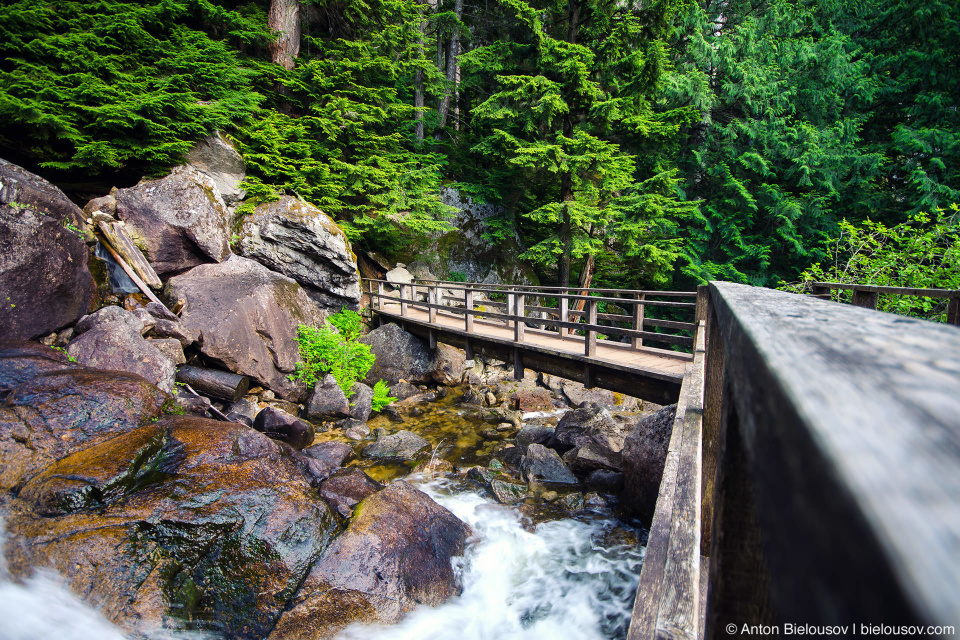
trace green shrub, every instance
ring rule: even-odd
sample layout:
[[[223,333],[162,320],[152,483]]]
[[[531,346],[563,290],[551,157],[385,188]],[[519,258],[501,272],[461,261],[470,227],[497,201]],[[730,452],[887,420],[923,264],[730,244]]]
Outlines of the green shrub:
[[[347,340],[357,340],[360,335],[361,319],[359,314],[348,309],[343,309],[340,313],[329,316],[326,320],[339,330],[340,334]]]
[[[301,357],[304,362],[297,365],[296,373],[290,378],[303,381],[308,387],[312,387],[320,377],[328,373],[332,374],[347,397],[352,396],[354,383],[364,378],[374,363],[374,356],[368,346],[347,338],[331,328],[300,325],[297,331],[297,340]]]
[[[397,400],[397,398],[388,395],[389,389],[386,382],[380,379],[373,387],[372,410],[378,412],[393,402]]]

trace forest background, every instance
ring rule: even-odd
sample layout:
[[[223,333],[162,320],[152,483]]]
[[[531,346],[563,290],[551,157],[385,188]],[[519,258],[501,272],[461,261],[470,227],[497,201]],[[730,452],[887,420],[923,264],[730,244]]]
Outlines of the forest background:
[[[812,264],[839,265],[841,244],[853,256],[872,239],[915,264],[936,260],[941,273],[923,285],[960,288],[957,210],[960,194],[960,9],[956,0],[547,0],[94,0],[90,1],[0,0],[0,155],[58,182],[125,186],[175,166],[198,139],[217,129],[231,137],[249,165],[247,208],[283,193],[297,194],[336,218],[359,247],[387,255],[448,224],[440,186],[450,185],[477,200],[501,206],[490,232],[494,239],[518,233],[543,284],[568,283],[590,272],[594,286],[684,289],[711,278],[769,286],[796,279]]]

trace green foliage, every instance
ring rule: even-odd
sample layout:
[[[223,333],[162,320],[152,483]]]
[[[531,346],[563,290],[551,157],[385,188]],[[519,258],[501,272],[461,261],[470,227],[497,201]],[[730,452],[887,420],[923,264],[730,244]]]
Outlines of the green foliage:
[[[327,320],[330,324],[337,328],[341,335],[348,341],[355,341],[360,337],[361,325],[361,318],[358,313],[348,309],[342,309],[341,312],[329,316]]]
[[[51,348],[58,351],[66,356],[69,362],[74,363],[78,362],[76,358],[68,353],[64,347],[61,347],[53,345],[52,344]],[[15,306],[14,304],[10,306]]]
[[[161,413],[165,415],[185,415],[185,410],[173,397],[169,397],[161,404]]]
[[[373,388],[372,407],[373,411],[378,412],[393,402],[397,400],[397,398],[388,395],[390,390],[386,382],[382,380],[376,382]]]
[[[4,3],[0,29],[0,134],[0,145],[49,168],[97,171],[134,165],[148,172],[162,171],[179,162],[194,141],[217,129],[227,130],[249,118],[263,98],[253,87],[254,72],[232,45],[263,43],[268,36],[260,11],[230,11],[203,0],[159,0],[134,3],[115,0],[93,2],[22,0]],[[213,30],[227,33],[223,39],[211,36]]]
[[[842,220],[839,236],[827,244],[828,262],[812,265],[801,273],[801,282],[792,284],[782,283],[779,288],[799,293],[808,292],[815,281],[916,288],[960,289],[960,207],[953,203],[947,212],[938,208],[934,216],[924,213],[915,214],[906,222],[890,227],[868,220],[858,226]],[[884,311],[933,319],[945,320],[944,300],[910,296],[881,295],[878,308]],[[837,297],[849,296],[849,292],[835,292]]]
[[[346,338],[332,328],[300,325],[297,331],[297,340],[302,362],[297,364],[296,372],[290,379],[303,381],[308,387],[312,387],[325,374],[332,374],[348,399],[353,393],[354,383],[364,378],[372,366],[375,358],[367,345]]]

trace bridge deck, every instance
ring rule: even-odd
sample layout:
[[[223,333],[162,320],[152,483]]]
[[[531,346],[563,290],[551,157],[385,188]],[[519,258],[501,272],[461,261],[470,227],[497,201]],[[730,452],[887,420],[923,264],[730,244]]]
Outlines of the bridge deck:
[[[684,374],[685,367],[693,357],[689,354],[647,347],[634,348],[628,344],[604,340],[597,340],[595,356],[585,357],[584,337],[573,335],[560,336],[558,332],[525,328],[523,343],[514,342],[514,329],[501,322],[476,318],[473,323],[473,332],[466,333],[463,314],[438,311],[434,323],[430,323],[428,311],[409,302],[405,315],[401,315],[400,305],[396,303],[384,303],[382,307],[371,309],[386,320],[405,322],[409,328],[418,327],[443,333],[436,339],[462,346],[467,339],[479,353],[484,353],[483,344],[494,344],[512,350],[518,348],[523,352],[523,363],[526,367],[584,382],[586,386],[599,386],[656,402],[674,401]],[[672,389],[670,393],[645,394],[642,383],[625,389],[613,379],[618,377],[604,374],[614,371],[648,380]],[[596,369],[597,374],[584,381],[585,364]],[[537,366],[544,361],[537,355],[547,356],[554,361],[551,367]],[[510,361],[502,348],[496,357]],[[565,361],[567,369],[563,369],[560,363]]]

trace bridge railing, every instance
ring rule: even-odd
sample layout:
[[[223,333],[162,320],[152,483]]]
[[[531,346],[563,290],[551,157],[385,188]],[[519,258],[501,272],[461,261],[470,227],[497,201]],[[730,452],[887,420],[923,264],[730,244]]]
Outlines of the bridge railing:
[[[656,512],[673,511],[669,524],[654,517],[629,639],[704,638],[850,635],[955,637],[960,625],[960,333],[953,327],[756,287],[713,281],[704,291],[698,315],[704,327],[680,394],[686,415],[673,426],[680,451],[675,472],[664,474]],[[702,387],[689,380],[703,357]],[[702,396],[702,421],[690,418]]]
[[[526,326],[553,328],[562,338],[576,331],[583,331],[585,356],[595,356],[597,339],[602,336],[613,336],[627,341],[635,350],[643,347],[644,340],[690,348],[694,339],[682,332],[692,333],[696,327],[695,323],[649,317],[645,310],[649,307],[677,310],[693,315],[696,307],[696,292],[670,292],[646,290],[590,289],[517,285],[495,285],[432,280],[418,280],[409,284],[393,283],[376,279],[363,279],[364,287],[373,307],[381,309],[390,304],[399,306],[400,316],[406,316],[410,308],[428,311],[429,322],[435,323],[437,311],[463,316],[464,330],[472,333],[475,319],[498,321],[514,330],[514,342],[524,342]],[[614,313],[601,313],[599,307],[607,304]],[[677,333],[654,332],[649,328],[658,328]],[[629,328],[620,326],[616,323],[628,324]]]
[[[947,323],[960,326],[960,290],[924,288],[913,288],[886,286],[851,284],[831,282],[812,282],[812,294],[817,297],[839,301],[841,291],[851,291],[851,301],[853,305],[877,310],[880,295],[914,296],[947,300]]]

